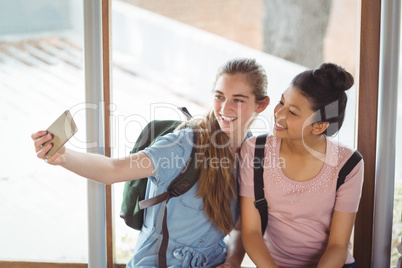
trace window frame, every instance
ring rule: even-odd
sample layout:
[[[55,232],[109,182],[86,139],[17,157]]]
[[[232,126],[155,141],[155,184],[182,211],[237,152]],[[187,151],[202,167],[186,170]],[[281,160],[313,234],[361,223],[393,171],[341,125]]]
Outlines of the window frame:
[[[358,267],[371,267],[372,251],[374,193],[376,158],[377,120],[379,70],[381,11],[381,0],[361,0],[360,50],[359,65],[359,88],[365,88],[364,92],[359,91],[358,115],[357,119],[359,128],[365,131],[357,131],[357,147],[364,157],[365,164],[364,173],[364,184],[360,208],[357,214],[354,235],[354,254]],[[103,85],[104,111],[104,132],[105,156],[111,156],[110,135],[110,112],[108,108],[110,104],[111,80],[111,35],[110,31],[111,9],[111,0],[102,0],[102,53],[103,73],[102,77]],[[106,186],[106,235],[107,267],[123,268],[126,264],[114,264],[112,196],[111,186]],[[0,268],[4,267],[13,268],[19,267],[44,268],[52,267],[67,268],[75,268],[88,267],[88,264],[74,263],[29,262],[21,261],[0,261]]]
[[[380,38],[381,16],[381,0],[361,0],[361,7],[360,45],[359,70],[359,84],[358,88],[364,88],[364,91],[360,90],[359,91],[357,140],[357,148],[363,156],[365,161],[364,170],[364,181],[359,210],[356,216],[354,235],[354,250],[353,254],[358,267],[371,267],[372,253],[373,221],[374,209],[374,194],[376,163],[377,127],[377,119],[380,63]]]

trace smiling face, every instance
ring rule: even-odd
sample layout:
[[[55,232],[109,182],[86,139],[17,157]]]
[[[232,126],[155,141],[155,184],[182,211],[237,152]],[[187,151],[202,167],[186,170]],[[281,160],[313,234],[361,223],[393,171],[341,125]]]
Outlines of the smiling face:
[[[256,103],[256,98],[253,92],[253,89],[246,79],[245,75],[239,73],[234,75],[228,74],[224,74],[219,77],[216,83],[214,91],[214,102],[213,107],[215,116],[222,131],[232,138],[239,138],[242,140],[245,136],[250,126],[255,115],[265,109],[269,101],[268,96],[265,101],[266,103],[265,107],[261,102]]]
[[[312,124],[313,115],[314,113],[308,100],[301,92],[297,87],[291,86],[282,94],[281,100],[276,106],[274,110],[275,120],[274,130],[274,134],[279,138],[294,139],[298,139],[305,138],[312,134],[313,127]]]

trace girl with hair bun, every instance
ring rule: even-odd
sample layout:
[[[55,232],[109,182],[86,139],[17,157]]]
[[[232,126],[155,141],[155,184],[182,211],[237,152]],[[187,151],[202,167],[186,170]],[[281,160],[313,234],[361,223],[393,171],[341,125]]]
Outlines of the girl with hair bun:
[[[355,150],[340,143],[331,137],[337,133],[343,124],[347,99],[345,91],[352,87],[354,82],[351,74],[337,64],[325,63],[317,69],[304,71],[296,76],[283,94],[274,111],[275,121],[273,135],[268,136],[265,143],[263,182],[264,182],[264,195],[268,205],[268,223],[262,235],[260,215],[254,204],[254,153],[256,138],[252,137],[243,144],[241,151],[240,189],[241,203],[242,235],[244,247],[249,256],[258,267],[338,267],[355,267],[354,259],[350,252],[351,247],[350,238],[359,204],[363,180],[363,159],[359,162],[346,177],[345,182],[337,189],[337,180],[339,171]]]

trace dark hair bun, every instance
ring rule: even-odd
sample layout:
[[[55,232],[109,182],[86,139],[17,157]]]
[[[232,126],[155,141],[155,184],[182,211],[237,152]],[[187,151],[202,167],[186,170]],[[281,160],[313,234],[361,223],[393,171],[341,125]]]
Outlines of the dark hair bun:
[[[312,111],[320,111],[319,118],[314,119],[317,121],[329,122],[330,124],[325,133],[326,135],[331,136],[337,133],[343,124],[347,100],[347,96],[345,91],[349,89],[353,86],[354,82],[353,76],[342,67],[332,63],[323,63],[319,68],[312,70],[307,70],[297,75],[292,81],[292,85],[300,89],[303,95],[307,97],[311,105]]]
[[[312,73],[316,80],[319,80],[322,84],[329,85],[333,85],[329,88],[336,91],[345,91],[349,89],[353,86],[354,82],[353,76],[342,67],[338,65],[331,63],[323,63],[318,69],[314,69]]]

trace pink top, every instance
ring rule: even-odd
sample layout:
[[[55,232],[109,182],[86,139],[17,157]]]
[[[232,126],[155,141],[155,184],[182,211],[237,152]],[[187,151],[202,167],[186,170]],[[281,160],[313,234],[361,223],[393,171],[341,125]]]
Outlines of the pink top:
[[[316,177],[306,181],[295,181],[286,177],[281,168],[284,163],[279,156],[281,140],[273,136],[268,136],[265,149],[264,170],[264,191],[268,204],[268,225],[264,235],[264,240],[271,254],[277,265],[285,267],[316,267],[327,246],[333,210],[350,213],[357,212],[361,195],[363,179],[363,161],[359,162],[346,178],[344,184],[336,191],[337,176],[340,169],[355,150],[336,143],[334,139],[327,137],[325,162],[322,169]],[[243,143],[241,151],[240,188],[240,196],[254,197],[253,164],[255,142],[256,138],[252,137]],[[353,263],[354,260],[350,252],[345,263]]]

